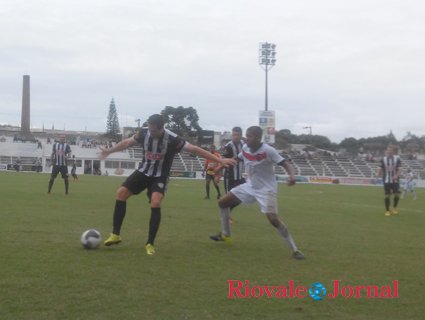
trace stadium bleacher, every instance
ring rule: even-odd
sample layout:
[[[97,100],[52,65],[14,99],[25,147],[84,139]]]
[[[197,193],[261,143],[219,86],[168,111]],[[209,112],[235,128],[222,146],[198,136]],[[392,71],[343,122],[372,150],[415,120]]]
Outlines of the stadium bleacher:
[[[289,154],[296,175],[307,176],[348,177],[371,178],[375,176],[379,162],[377,161],[367,161],[364,159],[325,153],[304,154],[297,151]],[[4,135],[0,141],[0,164],[7,165],[16,165],[18,162],[22,171],[32,171],[36,163],[41,159],[43,160],[43,166],[46,171],[46,159],[50,158],[52,145],[48,143],[46,138],[39,138],[41,145],[31,142],[14,142],[12,137]],[[183,152],[176,155],[172,168],[173,171],[184,171],[199,172],[203,170],[204,160],[187,152]],[[419,159],[412,159],[406,155],[402,155],[402,171],[409,169],[416,173],[419,179],[425,179],[425,160]],[[136,165],[142,156],[142,148],[132,147],[125,151],[113,154],[107,159],[112,160],[133,161]],[[71,146],[72,152],[76,159],[97,159],[98,155],[98,149],[85,147],[81,143]],[[278,166],[276,168],[276,174],[284,174],[284,170]]]

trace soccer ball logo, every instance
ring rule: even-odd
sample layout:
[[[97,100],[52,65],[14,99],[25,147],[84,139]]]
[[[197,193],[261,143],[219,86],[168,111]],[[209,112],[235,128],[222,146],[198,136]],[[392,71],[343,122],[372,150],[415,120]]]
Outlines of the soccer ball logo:
[[[322,283],[318,282],[314,283],[313,283],[309,289],[309,293],[311,297],[315,300],[323,300],[323,298],[326,294],[327,293],[326,289]]]
[[[87,230],[82,234],[80,239],[81,243],[85,249],[95,249],[100,245],[101,241],[101,236],[100,232],[94,229],[91,229]]]

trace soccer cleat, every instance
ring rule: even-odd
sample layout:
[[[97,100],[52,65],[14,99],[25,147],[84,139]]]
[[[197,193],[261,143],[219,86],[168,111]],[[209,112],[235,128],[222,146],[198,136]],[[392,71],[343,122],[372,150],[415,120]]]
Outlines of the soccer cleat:
[[[292,255],[293,258],[299,260],[304,260],[305,258],[304,254],[299,250],[297,250],[293,252]]]
[[[146,243],[145,250],[146,248],[146,253],[149,255],[154,255],[155,253],[155,249],[153,245],[148,243],[147,245]]]
[[[104,241],[104,245],[106,246],[110,246],[115,244],[119,244],[122,240],[120,236],[121,235],[118,235],[111,233],[109,237]]]
[[[221,241],[225,242],[229,244],[231,244],[233,240],[231,239],[233,238],[225,236],[221,233],[220,233],[216,235],[212,235],[211,234],[210,239],[216,241]]]
[[[391,212],[390,211],[386,211],[385,214],[385,216],[391,216]]]
[[[391,212],[392,215],[398,215],[399,213],[397,209],[395,208],[393,208]]]

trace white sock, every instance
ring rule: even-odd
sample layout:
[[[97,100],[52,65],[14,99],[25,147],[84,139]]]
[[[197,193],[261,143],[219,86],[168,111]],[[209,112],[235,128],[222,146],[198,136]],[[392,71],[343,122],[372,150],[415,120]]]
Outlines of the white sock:
[[[222,234],[225,236],[229,237],[231,236],[229,220],[230,218],[230,208],[228,207],[226,208],[220,208],[221,218]]]
[[[297,248],[294,241],[285,224],[282,221],[282,224],[277,229],[278,232],[284,239],[291,251],[293,252],[297,251]]]

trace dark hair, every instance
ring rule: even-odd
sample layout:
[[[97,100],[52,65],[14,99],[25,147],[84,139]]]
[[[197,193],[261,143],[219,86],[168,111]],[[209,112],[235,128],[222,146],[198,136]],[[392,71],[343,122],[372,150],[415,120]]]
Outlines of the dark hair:
[[[234,127],[232,130],[232,132],[236,132],[242,135],[242,129],[239,127]]]
[[[149,117],[147,122],[151,125],[155,125],[156,127],[160,129],[164,127],[165,121],[162,115],[158,114],[154,114]]]
[[[263,130],[262,131],[261,127],[257,126],[252,126],[248,128],[247,131],[248,132],[252,133],[255,136],[261,139],[262,138]]]

